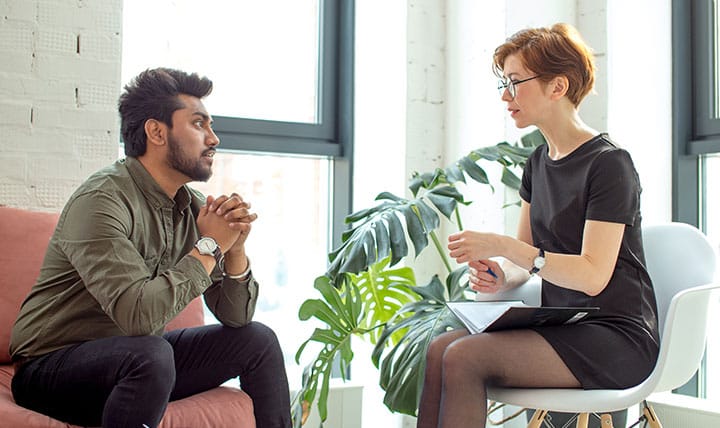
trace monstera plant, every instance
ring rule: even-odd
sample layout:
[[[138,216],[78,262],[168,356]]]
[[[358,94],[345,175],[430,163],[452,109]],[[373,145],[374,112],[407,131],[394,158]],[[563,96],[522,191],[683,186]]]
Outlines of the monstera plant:
[[[477,162],[482,161],[499,163],[502,168],[501,183],[518,190],[521,181],[516,174],[535,147],[545,142],[541,134],[535,131],[521,138],[517,145],[504,142],[474,150],[448,167],[428,173],[414,173],[409,184],[411,198],[404,198],[384,191],[377,196],[378,205],[352,213],[344,220],[351,226],[342,236],[342,244],[328,255],[330,263],[326,273],[316,278],[314,285],[322,297],[305,301],[299,309],[300,320],[316,319],[323,327],[315,328],[311,336],[301,345],[296,354],[297,363],[310,342],[319,345],[320,350],[304,371],[301,388],[293,398],[293,425],[298,427],[305,423],[312,403],[316,400],[321,422],[326,420],[329,383],[334,367],[339,367],[341,378],[348,379],[348,369],[354,355],[351,344],[351,337],[360,337],[375,345],[371,359],[380,372],[380,384],[385,392],[384,403],[392,411],[415,416],[422,386],[426,351],[431,340],[438,334],[461,326],[444,304],[448,301],[467,300],[466,266],[454,269],[437,234],[442,221],[453,222],[458,230],[463,229],[458,206],[470,204],[459,190],[457,183],[467,183],[466,177],[477,183],[492,186],[485,170]],[[416,256],[432,247],[445,266],[446,273],[434,275],[428,284],[417,285],[412,268],[398,264],[410,254],[410,244]]]

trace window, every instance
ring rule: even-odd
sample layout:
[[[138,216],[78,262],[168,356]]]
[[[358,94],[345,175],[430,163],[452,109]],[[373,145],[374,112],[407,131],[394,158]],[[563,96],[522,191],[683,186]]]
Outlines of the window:
[[[294,353],[306,335],[298,335],[297,330],[309,328],[300,324],[297,315],[300,304],[314,294],[313,279],[326,269],[327,254],[332,242],[338,242],[351,201],[353,10],[354,2],[345,0],[209,0],[205,2],[186,0],[125,0],[123,4],[123,49],[121,82],[125,83],[144,69],[164,66],[196,72],[213,80],[214,90],[204,103],[214,118],[214,128],[221,141],[214,163],[213,176],[207,183],[190,183],[192,187],[211,195],[236,192],[248,199],[259,216],[248,240],[248,253],[261,290],[255,319],[269,325],[277,332],[283,348],[291,387],[300,382],[300,369],[294,362]],[[215,322],[208,313],[205,322]]]
[[[673,219],[695,225],[705,232],[717,248],[720,249],[720,161],[720,32],[720,13],[717,0],[701,0],[690,2],[682,0],[673,0]],[[705,364],[701,369],[697,380],[684,388],[684,393],[715,399],[720,398],[720,329],[720,315],[712,314]]]

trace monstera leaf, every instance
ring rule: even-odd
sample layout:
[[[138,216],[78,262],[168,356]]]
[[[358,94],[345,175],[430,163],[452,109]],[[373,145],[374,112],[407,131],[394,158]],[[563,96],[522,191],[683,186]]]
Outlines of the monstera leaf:
[[[418,256],[428,245],[430,239],[435,239],[434,232],[440,225],[440,213],[448,219],[455,213],[458,204],[469,204],[455,186],[457,182],[466,182],[465,175],[480,183],[490,185],[487,174],[477,162],[483,160],[499,163],[503,169],[501,182],[514,189],[519,189],[520,181],[511,168],[522,167],[527,157],[540,142],[544,142],[544,138],[531,134],[523,141],[524,146],[511,145],[505,142],[475,150],[444,169],[437,168],[433,173],[414,174],[408,186],[414,198],[406,199],[387,192],[380,193],[376,198],[380,203],[376,206],[358,211],[346,217],[345,222],[354,225],[342,235],[342,244],[334,251],[329,254],[330,263],[326,275],[336,282],[344,273],[359,273],[380,260],[390,256],[389,266],[393,266],[409,254],[408,238]]]
[[[460,282],[468,270],[465,266],[454,271],[448,276],[444,287],[438,277],[434,276],[428,285],[414,287],[413,291],[422,296],[422,300],[405,305],[391,322],[386,325],[372,354],[373,363],[380,368],[380,385],[385,391],[384,404],[394,411],[410,415],[416,415],[421,389],[422,390],[426,351],[432,340],[438,335],[452,329],[463,328],[461,324],[445,305],[446,301],[457,301],[468,300],[465,294],[467,285]],[[400,339],[391,344],[388,339],[398,334],[402,333]]]
[[[409,183],[411,198],[404,198],[385,192],[379,193],[376,206],[355,212],[344,219],[352,227],[343,234],[341,245],[328,255],[330,263],[326,274],[316,279],[315,286],[323,298],[306,300],[298,311],[301,320],[317,318],[326,328],[316,328],[310,338],[301,345],[296,354],[296,362],[310,342],[321,345],[320,351],[304,371],[301,388],[293,399],[293,423],[296,428],[304,422],[311,404],[316,400],[321,420],[326,421],[329,384],[332,367],[338,363],[343,379],[347,378],[347,369],[353,357],[350,339],[356,335],[376,344],[371,358],[380,371],[380,383],[385,392],[384,402],[392,411],[415,415],[422,386],[427,348],[435,336],[461,325],[445,306],[446,301],[466,300],[466,284],[461,283],[468,268],[452,269],[446,251],[436,234],[444,218],[462,230],[458,206],[469,204],[456,186],[457,182],[466,183],[466,176],[476,182],[493,187],[485,170],[477,163],[481,160],[499,163],[502,168],[501,183],[518,190],[522,180],[512,171],[524,166],[527,158],[537,146],[545,142],[541,134],[536,131],[523,137],[517,146],[505,142],[474,150],[451,165],[428,173],[414,173]],[[416,256],[427,248],[431,241],[448,272],[444,283],[437,274],[427,285],[417,287],[412,268],[394,266],[409,255],[411,244]]]
[[[386,269],[390,258],[386,258],[359,275],[349,274],[341,288],[334,287],[327,276],[318,277],[315,281],[315,287],[321,294],[324,299],[309,299],[302,304],[299,311],[299,318],[304,321],[314,317],[325,324],[327,328],[317,328],[309,339],[304,342],[297,351],[295,359],[299,363],[300,357],[309,343],[314,342],[322,346],[313,363],[306,367],[303,374],[303,386],[294,399],[293,410],[296,421],[303,419],[301,414],[307,415],[309,407],[318,393],[318,410],[323,421],[327,415],[327,398],[329,391],[329,385],[334,361],[338,360],[342,378],[347,380],[347,366],[353,357],[350,340],[352,336],[367,336],[373,345],[377,340],[381,329],[389,320],[397,317],[401,307],[421,299],[421,295],[414,291],[415,277],[411,268]],[[384,340],[392,343],[392,336]]]
[[[296,354],[295,361],[299,364],[299,359],[307,344],[315,341],[323,346],[312,364],[306,367],[303,374],[302,387],[297,393],[293,400],[293,404],[296,424],[306,419],[309,406],[314,400],[319,387],[320,393],[318,400],[318,409],[321,419],[325,420],[327,416],[327,400],[333,362],[337,357],[339,363],[342,377],[347,380],[347,368],[353,357],[350,341],[353,334],[362,334],[367,331],[360,327],[364,315],[360,293],[357,287],[351,284],[343,294],[332,285],[327,277],[322,276],[315,279],[315,287],[321,294],[323,299],[309,299],[302,304],[299,311],[299,318],[304,321],[314,317],[326,324],[327,328],[316,328],[310,338],[302,343]]]
[[[419,300],[420,296],[414,291],[415,279],[413,269],[406,267],[388,269],[389,257],[369,267],[368,271],[358,275],[354,282],[358,287],[364,307],[364,317],[361,326],[368,330],[368,339],[372,344],[376,344],[381,330],[373,327],[385,324],[396,316],[403,306]]]

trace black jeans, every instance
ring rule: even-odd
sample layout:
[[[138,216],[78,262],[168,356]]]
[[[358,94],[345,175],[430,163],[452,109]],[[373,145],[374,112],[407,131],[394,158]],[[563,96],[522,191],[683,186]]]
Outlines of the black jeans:
[[[232,378],[239,377],[244,391],[253,399],[257,428],[276,427],[291,427],[288,383],[282,353],[276,336],[271,329],[261,323],[253,322],[239,329],[214,325],[172,331],[161,336],[112,337],[90,341],[58,350],[25,363],[12,379],[12,392],[17,404],[68,423],[89,426],[141,428],[145,426],[152,428],[157,427],[169,402],[211,389]]]

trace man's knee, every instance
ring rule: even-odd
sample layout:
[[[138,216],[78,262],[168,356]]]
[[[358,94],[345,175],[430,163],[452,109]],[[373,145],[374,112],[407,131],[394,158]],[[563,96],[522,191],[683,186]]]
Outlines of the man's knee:
[[[167,382],[172,385],[175,379],[175,369],[174,354],[172,346],[160,336],[139,336],[129,338],[130,342],[128,353],[128,369],[138,375],[151,379],[156,379],[163,383]]]
[[[234,336],[236,340],[240,341],[244,344],[254,344],[261,347],[279,348],[279,341],[275,332],[269,327],[257,321],[254,321],[242,327],[230,328],[230,334]]]

